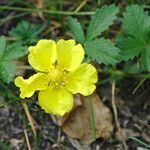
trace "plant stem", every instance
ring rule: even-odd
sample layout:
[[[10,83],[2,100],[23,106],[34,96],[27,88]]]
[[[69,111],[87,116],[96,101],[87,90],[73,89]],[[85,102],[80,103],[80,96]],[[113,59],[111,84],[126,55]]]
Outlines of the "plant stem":
[[[28,130],[24,129],[24,132],[27,145],[28,149],[28,150],[32,150],[31,147],[29,140],[28,133],[27,135],[27,131]]]
[[[117,128],[118,131],[121,137],[124,148],[126,150],[128,149],[124,139],[124,137],[121,129],[120,126],[118,119],[117,109],[115,103],[115,79],[112,83],[112,105],[114,116],[115,121]]]
[[[95,13],[91,11],[83,12],[76,12],[64,11],[60,11],[50,10],[38,8],[26,8],[18,7],[4,6],[0,6],[0,10],[9,10],[20,11],[34,13],[32,12],[37,13],[41,12],[54,15],[74,15],[78,16],[78,15],[82,16],[87,15],[92,15]]]
[[[12,15],[5,17],[5,18],[1,20],[0,25],[1,26],[8,21],[14,19],[25,16],[26,15],[30,13],[28,12],[23,12],[23,13],[15,15],[16,16],[10,16]]]
[[[149,145],[135,137],[130,137],[130,138],[138,143],[140,143],[140,144],[145,146],[146,147],[150,149],[150,145]]]
[[[35,138],[37,137],[36,131],[33,121],[33,119],[30,113],[27,105],[26,102],[22,102],[22,105],[26,114],[27,117],[31,127]]]
[[[24,103],[22,100],[22,105],[27,117],[29,122],[31,126],[31,128],[33,132],[35,139],[37,136],[36,131],[33,121],[33,119],[30,113],[27,105],[25,101]],[[15,96],[15,94],[9,89],[7,87],[4,83],[0,81],[0,85],[3,86],[3,87],[7,92],[9,95],[8,97],[10,98],[10,96],[13,100],[14,101],[5,102],[7,103],[0,104],[0,107],[6,106],[4,105],[12,102],[19,101],[20,100],[21,101],[19,97]]]
[[[117,76],[119,76],[131,78],[143,78],[150,79],[150,74],[132,74],[126,73],[120,70],[114,69],[97,69],[97,71],[105,74],[113,74]]]
[[[91,125],[93,132],[93,137],[95,141],[96,139],[96,130],[95,125],[94,114],[93,110],[92,101],[91,102],[92,97],[90,95],[88,98],[89,106],[91,117]]]
[[[135,93],[146,80],[146,78],[143,78],[140,82],[136,87],[132,93],[135,94]]]
[[[81,7],[85,7],[84,6],[87,2],[87,0],[83,0],[80,5],[76,8],[74,12],[78,12],[83,8]]]

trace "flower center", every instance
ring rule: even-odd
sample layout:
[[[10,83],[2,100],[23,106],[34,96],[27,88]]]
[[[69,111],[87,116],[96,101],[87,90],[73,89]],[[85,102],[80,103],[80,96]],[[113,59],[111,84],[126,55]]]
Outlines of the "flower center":
[[[49,73],[50,81],[49,85],[54,87],[57,88],[58,88],[65,85],[66,81],[66,77],[65,77],[67,72],[55,66]]]
[[[62,72],[61,71],[57,69],[53,69],[50,73],[50,77],[51,81],[56,82],[60,80],[62,76]]]

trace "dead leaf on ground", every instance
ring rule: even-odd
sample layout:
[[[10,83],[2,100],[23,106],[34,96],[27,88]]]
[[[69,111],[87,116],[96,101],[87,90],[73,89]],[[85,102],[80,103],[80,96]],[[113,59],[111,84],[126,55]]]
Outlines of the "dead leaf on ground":
[[[91,115],[90,111],[89,104],[87,97],[79,96],[75,100],[76,102],[77,100],[79,105],[76,105],[76,106],[72,112],[66,116],[59,118],[58,117],[58,121],[59,125],[61,125],[64,132],[69,136],[73,138],[79,139],[81,143],[86,144],[88,145],[94,141],[93,136],[92,137],[93,133],[91,126]],[[93,94],[92,99],[92,103],[94,114],[95,123],[96,133],[96,137],[98,138],[100,137],[105,139],[109,138],[113,129],[112,120],[112,115],[109,109],[102,102],[97,94]],[[80,100],[81,102],[80,104],[79,102]]]

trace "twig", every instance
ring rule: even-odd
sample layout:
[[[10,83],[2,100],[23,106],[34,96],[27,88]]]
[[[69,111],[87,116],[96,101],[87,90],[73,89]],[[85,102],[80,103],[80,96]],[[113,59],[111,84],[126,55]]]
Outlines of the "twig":
[[[150,145],[145,143],[145,142],[142,141],[135,137],[130,137],[130,138],[140,144],[145,146],[146,147],[150,149]]]
[[[20,11],[34,13],[32,12],[37,13],[41,12],[54,15],[74,15],[79,16],[77,15],[83,16],[88,15],[92,15],[95,13],[91,11],[85,12],[76,12],[64,11],[60,11],[50,10],[38,8],[30,8],[16,7],[4,6],[0,6],[0,10],[9,10]]]
[[[132,93],[135,94],[135,93],[145,81],[147,79],[145,78],[144,77],[136,87]]]
[[[37,13],[41,12],[53,15],[69,15],[80,16],[91,15],[92,15],[96,12],[91,11],[83,12],[77,12],[63,11],[50,10],[38,8],[30,8],[16,7],[7,6],[3,5],[4,6],[0,6],[0,10],[9,10],[20,11],[34,13],[32,12]],[[143,6],[144,9],[150,9],[150,6]]]
[[[120,126],[118,119],[117,109],[115,103],[115,81],[113,81],[112,84],[112,105],[114,116],[115,121],[117,128],[122,140],[123,145],[125,150],[128,150],[127,146],[125,142],[123,134],[121,129]]]
[[[76,8],[74,12],[77,12],[81,10],[83,6],[87,3],[87,0],[83,0],[83,2],[81,2],[81,4]]]
[[[36,131],[33,121],[33,119],[30,113],[27,105],[26,102],[22,102],[22,106],[23,106],[25,112],[29,122],[32,130],[35,138],[37,137]]]
[[[29,150],[31,150],[31,147],[28,136],[27,131],[28,130],[24,129],[24,133],[27,145],[28,149]]]
[[[16,16],[12,16],[11,14],[6,17],[5,18],[1,20],[0,26],[1,26],[7,22],[7,21],[21,17],[25,16],[26,15],[30,13],[28,12],[23,12],[23,13],[15,15]]]

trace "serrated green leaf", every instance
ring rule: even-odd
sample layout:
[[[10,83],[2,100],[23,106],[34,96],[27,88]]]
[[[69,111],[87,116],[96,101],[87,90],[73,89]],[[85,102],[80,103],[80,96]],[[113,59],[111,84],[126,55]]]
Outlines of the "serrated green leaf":
[[[23,43],[27,44],[31,44],[36,41],[37,41],[38,37],[37,37],[40,32],[44,30],[43,29],[46,27],[39,25],[33,24],[29,24],[31,23],[24,21],[22,21],[18,23],[16,27],[17,28],[12,28],[10,32],[9,31],[9,35],[16,38],[20,40],[22,40]]]
[[[119,10],[115,5],[105,6],[107,5],[103,6],[101,9],[97,9],[94,16],[92,18],[89,25],[87,30],[86,41],[90,41],[91,40],[99,35],[104,31],[111,25],[112,25],[114,20],[116,19],[116,15],[119,11]]]
[[[70,16],[68,18],[68,25],[71,30],[71,32],[76,41],[77,41],[82,44],[84,44],[85,40],[85,38],[82,26],[81,25],[78,21],[78,20]]]
[[[147,13],[144,13],[144,11],[142,7],[137,5],[131,5],[126,8],[126,12],[122,15],[124,16],[123,19],[123,28],[124,32],[125,32],[137,38],[141,39],[141,35],[144,35],[145,31],[147,30],[150,25],[150,19],[148,22],[148,18],[149,18]]]
[[[17,43],[13,43],[9,45],[8,45],[4,56],[3,59],[4,60],[15,60],[26,55],[28,53],[26,48],[19,43],[15,42]]]
[[[16,71],[16,65],[13,63],[9,61],[4,61],[0,62],[0,79],[7,83],[11,83],[9,82],[12,81],[14,78]]]
[[[7,46],[6,44],[6,40],[5,42],[5,46],[3,46],[3,51],[2,55],[0,59],[0,79],[7,83],[8,83],[13,80],[16,72],[16,63],[15,65],[14,60],[16,60],[21,57],[26,55],[27,53],[27,51],[24,46],[23,47],[20,43],[14,42],[16,43],[7,43]]]
[[[130,59],[134,59],[134,57],[140,57],[141,68],[140,69],[144,71],[150,71],[150,29],[150,16],[148,16],[148,13],[145,13],[142,7],[137,5],[131,5],[126,8],[126,11],[123,16],[124,16],[123,21],[123,31],[122,35],[117,38],[117,45],[121,50],[120,55],[122,56],[122,60],[128,61]]]
[[[6,46],[6,40],[4,36],[1,36],[0,39],[0,56],[1,58],[5,50]]]
[[[140,54],[140,50],[144,47],[143,42],[139,41],[141,40],[137,41],[135,38],[131,37],[123,37],[119,36],[116,40],[117,45],[122,51],[120,53],[121,59],[120,57],[121,62],[123,60],[128,61],[126,60],[132,59]]]
[[[110,65],[108,64],[115,65],[118,61],[118,56],[119,58],[118,52],[119,54],[119,49],[116,47],[114,45],[110,40],[102,38],[103,39],[96,39],[90,42],[89,42],[85,45],[85,49],[87,53],[89,58],[94,61],[96,61],[101,64],[102,63],[104,63],[106,65]]]

